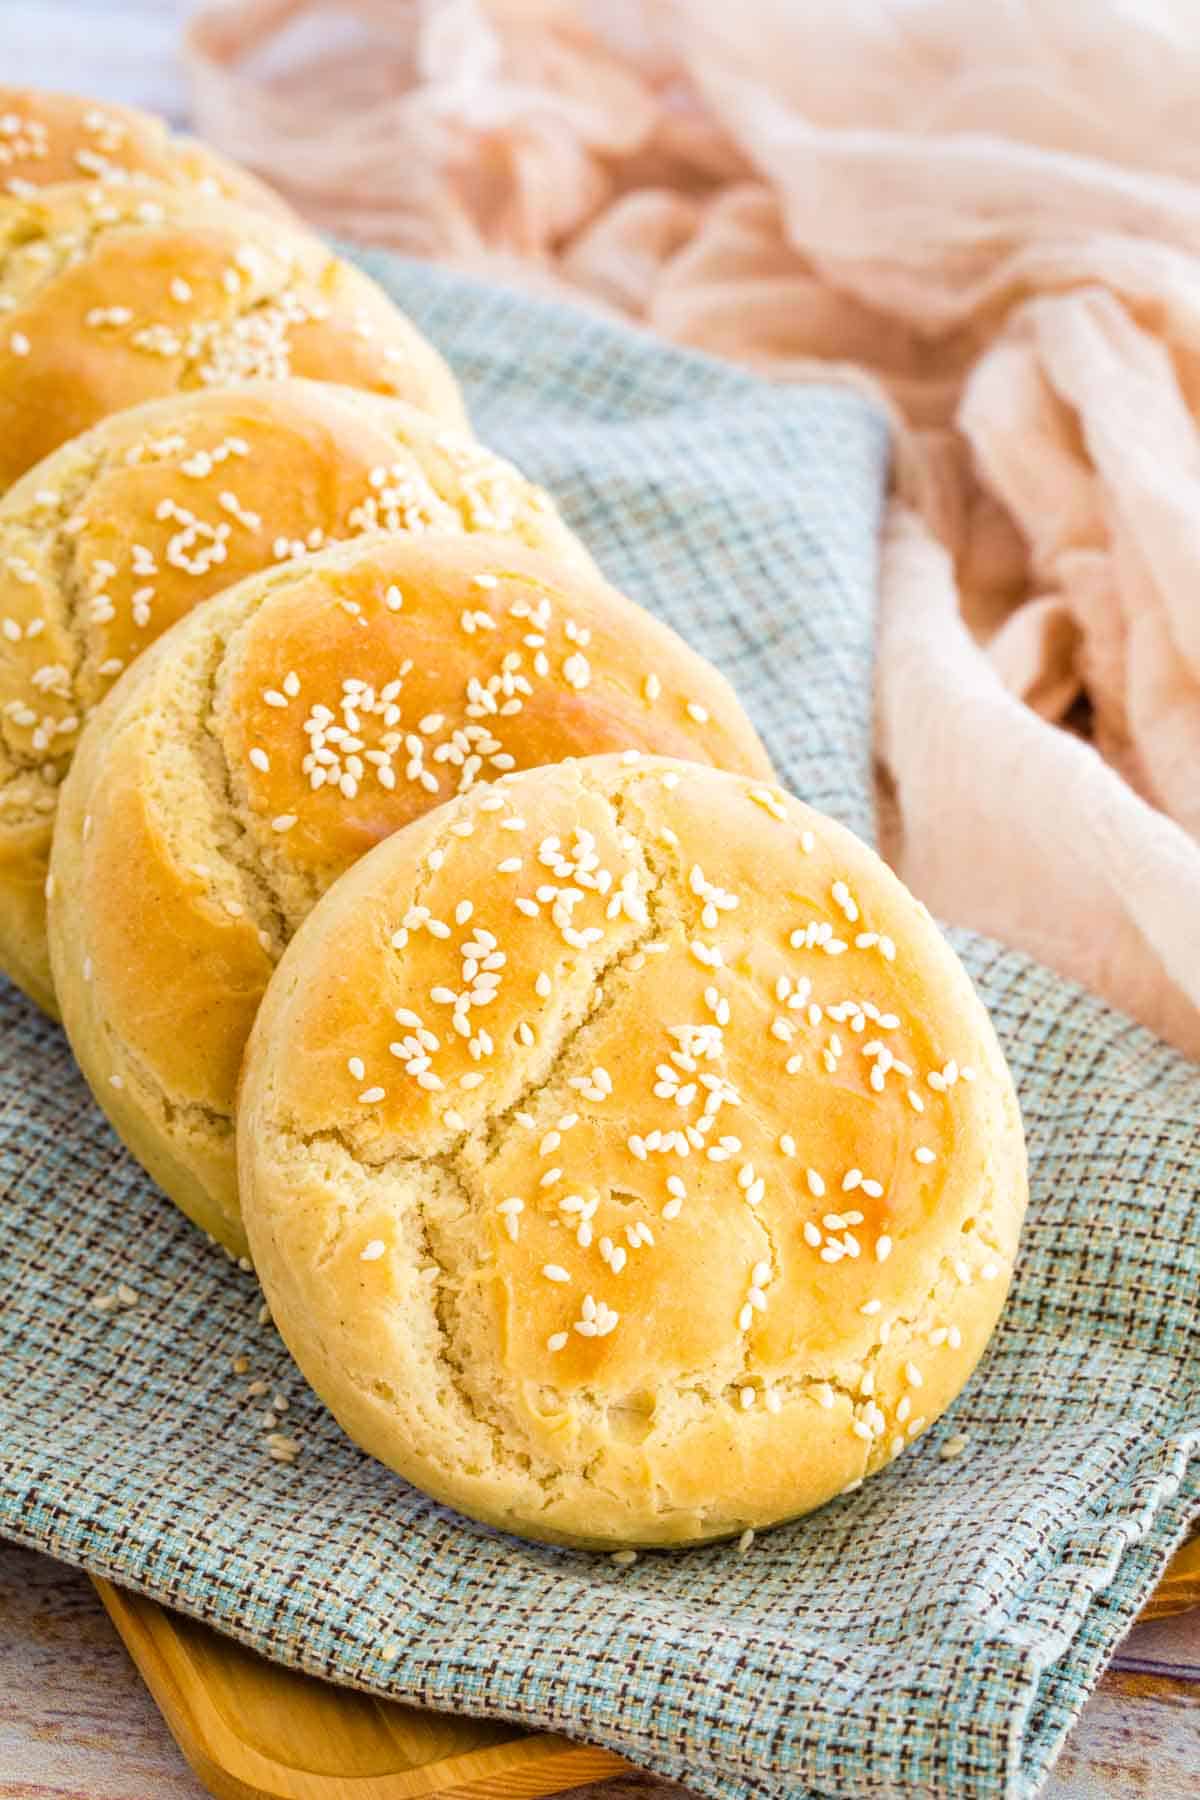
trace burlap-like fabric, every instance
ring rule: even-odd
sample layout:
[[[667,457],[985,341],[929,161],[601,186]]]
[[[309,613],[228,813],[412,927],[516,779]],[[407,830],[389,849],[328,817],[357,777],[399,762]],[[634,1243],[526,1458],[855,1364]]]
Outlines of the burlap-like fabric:
[[[89,1100],[58,1031],[7,988],[0,995],[0,1531],[159,1597],[305,1670],[434,1707],[503,1717],[592,1739],[713,1796],[1032,1794],[1111,1649],[1131,1621],[1199,1502],[1200,1072],[1103,1006],[1017,955],[966,937],[958,944],[991,1009],[1016,1075],[1030,1136],[1034,1193],[1012,1300],[983,1366],[947,1419],[866,1487],[753,1546],[644,1556],[632,1567],[510,1540],[440,1509],[358,1452],[311,1398],[260,1312],[256,1283],[204,1243],[124,1155]],[[757,722],[787,786],[869,837],[873,582],[886,444],[883,423],[849,391],[779,389],[586,316],[377,255],[365,260],[458,367],[480,434],[550,486],[609,574],[725,668]],[[283,1426],[303,1447],[290,1467],[264,1453],[263,1409],[277,1390],[291,1399]],[[101,1313],[92,1303],[125,1282],[138,1302]],[[943,1462],[938,1446],[963,1431],[966,1454]]]

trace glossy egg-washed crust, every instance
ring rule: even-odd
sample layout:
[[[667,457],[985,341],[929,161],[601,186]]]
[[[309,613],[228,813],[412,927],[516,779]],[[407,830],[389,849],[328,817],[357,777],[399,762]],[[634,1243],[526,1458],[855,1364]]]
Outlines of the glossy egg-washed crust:
[[[253,1256],[275,1319],[304,1374],[358,1444],[440,1499],[518,1534],[590,1545],[683,1544],[802,1514],[891,1461],[946,1408],[973,1369],[1004,1302],[1027,1193],[1023,1139],[1014,1090],[985,1011],[936,925],[872,852],[837,824],[757,782],[685,764],[603,757],[524,774],[451,802],[364,858],[315,910],[285,955],[258,1016],[245,1062],[238,1122],[242,1193]]]
[[[463,406],[454,379],[436,352],[372,281],[329,251],[315,235],[285,220],[183,187],[94,181],[49,186],[22,197],[0,197],[0,492],[59,445],[117,410],[184,389],[295,374],[403,397],[450,424],[463,424]]]
[[[126,666],[181,616],[237,579],[339,540],[374,531],[500,531],[590,569],[590,560],[543,492],[470,438],[402,401],[331,384],[290,380],[184,393],[115,415],[47,457],[0,499],[0,964],[45,1010],[54,1011],[46,938],[44,889],[58,790],[84,722]]]
[[[192,139],[172,135],[163,119],[132,108],[69,94],[0,85],[0,191],[18,197],[50,184],[87,180],[141,183],[147,180],[182,186],[286,216],[292,216],[284,201],[257,178]]]
[[[234,1098],[242,1050],[267,981],[288,939],[327,887],[376,842],[472,784],[509,770],[632,745],[769,775],[769,762],[727,682],[678,638],[590,571],[497,536],[430,533],[356,541],[238,584],[189,614],[133,665],[87,724],[61,796],[51,864],[48,916],[54,987],[79,1065],[116,1128],[164,1190],[196,1221],[239,1253],[244,1250],[232,1137]]]

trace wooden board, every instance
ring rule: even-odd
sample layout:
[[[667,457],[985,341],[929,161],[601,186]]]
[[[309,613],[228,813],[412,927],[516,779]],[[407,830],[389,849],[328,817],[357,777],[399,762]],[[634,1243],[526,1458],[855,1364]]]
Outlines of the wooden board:
[[[1139,1623],[1174,1616],[1200,1606],[1200,1532],[1182,1546],[1169,1565],[1164,1577],[1139,1616]]]
[[[431,1713],[330,1685],[267,1661],[235,1642],[141,1597],[97,1579],[99,1594],[188,1763],[216,1800],[420,1800],[431,1795],[456,1800],[526,1800],[629,1772],[629,1765],[613,1753],[546,1734],[527,1734],[513,1726]]]
[[[95,1582],[101,1598],[189,1764],[216,1800],[470,1800],[528,1800],[629,1772],[629,1765],[613,1753],[546,1734],[526,1734],[511,1726],[432,1713],[330,1685],[268,1662],[230,1639],[104,1581]],[[1140,1618],[1163,1618],[1200,1605],[1200,1540],[1197,1536],[1179,1552]]]

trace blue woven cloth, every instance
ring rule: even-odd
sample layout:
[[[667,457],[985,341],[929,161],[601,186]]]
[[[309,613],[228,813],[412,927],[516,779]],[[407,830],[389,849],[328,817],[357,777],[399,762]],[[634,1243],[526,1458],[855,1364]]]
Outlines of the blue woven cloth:
[[[947,1419],[867,1486],[738,1554],[728,1546],[643,1557],[632,1567],[506,1538],[443,1510],[358,1453],[306,1391],[260,1311],[256,1284],[201,1240],[120,1150],[86,1094],[57,1031],[8,989],[0,995],[0,1530],[191,1612],[281,1662],[418,1703],[559,1729],[613,1748],[710,1796],[1020,1796],[1034,1793],[1106,1658],[1149,1592],[1200,1499],[1199,1071],[1100,1004],[1016,955],[964,936],[957,940],[995,1019],[1019,1085],[1032,1150],[1033,1196],[1014,1293],[984,1364]],[[873,587],[886,443],[883,422],[851,392],[816,387],[785,392],[607,323],[379,256],[366,262],[458,367],[480,434],[548,485],[609,574],[725,668],[757,722],[786,785],[869,837]],[[303,1447],[293,1467],[266,1457],[256,1379],[291,1397],[287,1426]],[[138,1304],[101,1314],[90,1302],[126,1282]],[[943,1462],[938,1447],[963,1431],[966,1454]]]

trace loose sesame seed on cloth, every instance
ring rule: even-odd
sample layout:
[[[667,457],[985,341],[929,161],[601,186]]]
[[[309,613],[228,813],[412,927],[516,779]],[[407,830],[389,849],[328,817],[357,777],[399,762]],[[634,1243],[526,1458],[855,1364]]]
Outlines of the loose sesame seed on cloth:
[[[991,1009],[1021,1092],[1032,1158],[1032,1199],[1011,1299],[982,1366],[948,1414],[923,1435],[919,1378],[896,1407],[905,1451],[887,1470],[794,1525],[679,1555],[597,1556],[523,1543],[443,1510],[351,1446],[293,1372],[251,1275],[205,1242],[121,1152],[75,1074],[60,1033],[10,989],[0,989],[0,1170],[7,1226],[0,1247],[0,1531],[162,1598],[288,1664],[419,1704],[577,1734],[722,1800],[840,1795],[1029,1796],[1200,1501],[1200,1209],[1196,1205],[1200,1071],[1094,1000],[1015,954],[961,933],[954,938]],[[822,386],[780,389],[583,314],[377,254],[362,259],[456,366],[479,432],[550,489],[605,571],[727,671],[767,743],[782,784],[870,838],[873,592],[886,453],[886,425],[856,393]],[[775,992],[779,1040],[813,1029],[830,1060],[871,1053],[881,1081],[900,1083],[914,1112],[971,1072],[948,1064],[912,1081],[888,1057],[889,1018],[852,1005],[826,1015],[802,983]],[[813,1262],[846,1250],[879,1170],[821,1174]],[[571,1333],[620,1332],[619,1315],[583,1286],[546,1276],[537,1286],[568,1301]],[[760,1179],[731,1130],[709,1145],[749,1194]],[[811,947],[822,960],[859,929],[850,890],[834,897],[846,929]],[[564,1244],[593,1227],[563,1182]],[[682,1178],[663,1203],[664,1230],[695,1204]],[[770,1267],[751,1269],[744,1306],[770,1305]],[[602,1100],[612,1079],[601,1066],[577,1077],[581,1097]],[[701,867],[696,890],[719,916],[727,898]],[[401,1025],[408,1062],[422,1054],[417,1017]],[[507,1231],[520,1234],[522,1204],[497,1196]],[[883,1262],[892,1246],[882,1234],[861,1243],[862,1256]],[[365,1108],[377,1099],[366,1069],[349,1063]],[[772,1395],[747,1386],[744,1404],[771,1412]],[[512,858],[537,855],[514,829]]]

